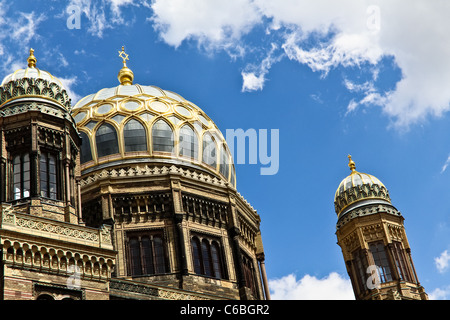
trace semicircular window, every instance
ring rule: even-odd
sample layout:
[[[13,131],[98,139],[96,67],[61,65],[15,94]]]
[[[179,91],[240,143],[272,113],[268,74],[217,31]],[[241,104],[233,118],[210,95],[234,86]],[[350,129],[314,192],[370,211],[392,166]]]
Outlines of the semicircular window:
[[[147,145],[146,132],[144,126],[138,121],[134,119],[130,119],[125,125],[123,130],[125,147],[125,152],[140,151],[147,151]]]
[[[117,135],[116,131],[112,125],[105,123],[98,128],[96,132],[96,139],[97,151],[98,157],[101,157],[117,153],[119,152]]]
[[[190,126],[186,125],[185,125],[180,129],[179,144],[179,155],[181,156],[185,156],[190,157],[196,159],[198,159],[198,140],[196,135],[194,131]]]
[[[92,154],[90,145],[90,141],[88,135],[84,132],[81,131],[80,134],[81,140],[82,138],[81,151],[81,163],[84,163],[92,160]]]
[[[157,120],[159,121],[155,122],[152,128],[152,141],[153,151],[173,152],[174,147],[174,139],[172,130],[170,126],[166,122],[162,120]]]
[[[214,141],[211,136],[212,135],[206,134],[205,134],[203,138],[203,162],[213,167],[216,167],[216,145]]]

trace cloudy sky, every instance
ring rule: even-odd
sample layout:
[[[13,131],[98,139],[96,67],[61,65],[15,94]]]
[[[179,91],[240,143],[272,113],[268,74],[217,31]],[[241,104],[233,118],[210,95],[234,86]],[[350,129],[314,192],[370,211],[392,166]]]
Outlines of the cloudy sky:
[[[256,161],[241,161],[236,165],[238,190],[261,215],[267,269],[272,295],[274,299],[354,299],[340,250],[336,242],[333,197],[339,182],[348,175],[347,155],[351,153],[359,171],[375,175],[388,187],[394,205],[402,212],[414,262],[422,285],[433,299],[450,299],[450,129],[449,103],[450,99],[450,1],[280,0],[105,0],[101,1],[81,0],[64,1],[24,0],[19,1],[0,1],[0,71],[5,75],[25,66],[29,48],[34,47],[39,67],[59,77],[64,82],[73,102],[102,88],[117,86],[117,73],[122,65],[117,53],[123,45],[130,57],[128,64],[135,74],[135,83],[158,86],[178,93],[202,108],[215,122],[224,134],[228,130],[256,130],[260,144]],[[268,153],[260,152],[266,141]],[[266,167],[271,167],[270,174],[263,174]]]

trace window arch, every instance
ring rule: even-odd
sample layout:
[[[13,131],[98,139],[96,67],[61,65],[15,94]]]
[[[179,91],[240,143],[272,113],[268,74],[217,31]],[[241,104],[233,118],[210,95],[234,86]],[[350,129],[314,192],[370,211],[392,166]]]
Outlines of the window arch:
[[[81,163],[84,163],[92,160],[92,153],[90,144],[90,140],[88,136],[85,132],[81,131],[80,134],[80,136],[82,140],[81,149],[80,154],[81,152]]]
[[[23,154],[14,156],[13,159],[13,191],[13,199],[19,199],[29,197],[30,195],[30,161],[29,153],[25,153]]]
[[[191,239],[191,245],[193,253],[194,272],[197,274],[202,274],[203,267],[202,266],[202,262],[200,248],[200,242],[198,238],[195,237]]]
[[[117,153],[119,152],[117,133],[114,127],[110,124],[104,123],[97,129],[96,134],[96,139],[97,151],[98,157],[101,157]]]
[[[196,159],[198,159],[198,139],[196,134],[192,128],[188,125],[187,124],[182,127],[181,128],[179,132],[179,155],[181,156],[185,156],[190,157]]]
[[[174,145],[174,139],[173,132],[170,126],[163,120],[158,120],[153,124],[152,131],[152,143],[153,151],[169,152],[173,153]]]
[[[40,193],[42,197],[50,198],[55,200],[58,198],[57,169],[57,160],[55,155],[50,153],[45,152],[41,152],[39,156],[39,166],[40,188]]]
[[[198,235],[191,238],[191,245],[194,271],[196,274],[221,279],[226,278],[223,270],[222,251],[218,241],[205,238],[199,239]]]
[[[128,236],[127,241],[128,263],[128,274],[132,276],[149,275],[166,273],[168,271],[168,267],[166,255],[165,244],[161,232],[131,232]]]
[[[257,295],[257,291],[255,279],[255,273],[254,266],[252,260],[246,254],[242,253],[242,263],[244,276],[246,283],[246,285],[256,297]]]
[[[217,163],[216,146],[216,145],[212,137],[209,133],[207,133],[203,136],[202,155],[203,153],[202,160],[203,162],[215,168]]]
[[[144,127],[140,122],[135,119],[131,119],[125,124],[123,132],[124,136],[125,152],[140,151],[147,151],[147,140],[146,131]]]
[[[211,245],[211,255],[213,272],[216,277],[217,278],[221,278],[223,277],[222,266],[222,261],[219,244],[215,241],[213,241]]]
[[[203,274],[207,276],[211,276],[213,275],[211,265],[211,251],[209,243],[206,239],[203,239],[201,243],[203,264],[204,270]]]

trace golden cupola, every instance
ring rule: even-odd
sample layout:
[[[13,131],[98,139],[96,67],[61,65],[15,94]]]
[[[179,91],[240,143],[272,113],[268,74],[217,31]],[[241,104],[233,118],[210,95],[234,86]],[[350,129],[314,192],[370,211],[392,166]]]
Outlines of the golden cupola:
[[[27,60],[28,67],[24,69],[20,69],[6,76],[3,80],[0,86],[0,109],[4,110],[6,105],[8,105],[12,102],[24,101],[37,98],[45,99],[47,101],[53,102],[60,107],[63,107],[63,111],[67,111],[70,110],[70,99],[62,83],[59,79],[48,72],[37,68],[36,66],[37,60],[34,54],[34,50],[30,49],[29,56]]]
[[[391,202],[387,188],[384,185],[379,179],[372,175],[365,173],[357,172],[355,163],[349,154],[349,163],[348,165],[351,171],[350,175],[343,179],[337,188],[334,199],[335,209],[339,219],[349,211],[356,208],[356,207],[373,203],[387,204],[391,204]]]
[[[200,169],[212,173],[216,178],[235,187],[235,169],[224,137],[218,128],[202,109],[174,92],[162,89],[156,86],[135,84],[133,73],[126,64],[128,57],[123,48],[118,54],[122,59],[123,65],[118,74],[119,86],[102,89],[79,100],[73,108],[72,113],[83,141],[81,153],[82,172],[89,172],[96,169],[128,164],[142,164],[142,166],[160,163],[179,165],[183,165],[194,170]]]

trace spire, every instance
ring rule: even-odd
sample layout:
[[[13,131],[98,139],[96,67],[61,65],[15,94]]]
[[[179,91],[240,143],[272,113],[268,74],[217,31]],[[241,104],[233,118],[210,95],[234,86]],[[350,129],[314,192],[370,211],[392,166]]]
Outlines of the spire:
[[[119,57],[122,58],[123,66],[119,72],[118,77],[119,82],[123,85],[132,85],[134,77],[134,75],[132,71],[126,66],[126,60],[129,60],[128,56],[130,56],[124,52],[124,46],[122,46],[122,50],[117,52],[119,52]]]
[[[348,165],[350,169],[353,172],[351,173],[356,172],[356,167],[355,163],[352,159],[351,155],[348,155],[349,160],[349,164]]]
[[[30,48],[30,54],[27,60],[28,64],[28,67],[31,68],[35,68],[36,66],[37,59],[35,58],[34,53],[34,49],[32,48]]]

